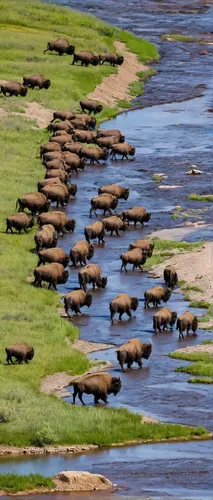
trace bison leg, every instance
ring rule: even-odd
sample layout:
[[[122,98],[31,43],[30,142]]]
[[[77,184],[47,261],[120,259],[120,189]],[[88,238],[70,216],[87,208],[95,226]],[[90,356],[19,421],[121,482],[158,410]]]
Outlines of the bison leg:
[[[128,369],[131,369],[133,363],[132,362],[128,362],[127,365]]]
[[[78,396],[80,401],[81,401],[82,405],[86,405],[85,404],[82,398],[82,393],[80,392],[78,392]]]
[[[116,235],[119,236],[120,236],[118,229],[116,229]]]
[[[99,396],[95,395],[94,398],[94,402],[95,406],[97,404],[99,404]]]
[[[6,233],[8,233],[9,228],[11,232],[13,235],[13,231],[12,226],[11,227],[7,221],[7,224]]]
[[[127,309],[126,312],[126,313],[131,319],[132,315],[130,309]]]
[[[142,361],[140,360],[137,361],[139,368],[142,368]]]
[[[121,321],[122,320],[123,312],[120,312],[119,317],[119,321]]]
[[[107,395],[106,393],[100,393],[99,398],[107,404],[108,404]]]
[[[10,364],[14,364],[12,360],[12,356],[10,356],[7,352],[7,359],[6,360],[9,366],[10,362],[12,363]]]
[[[73,404],[75,404],[75,400],[78,393],[78,391],[75,387],[73,394]]]

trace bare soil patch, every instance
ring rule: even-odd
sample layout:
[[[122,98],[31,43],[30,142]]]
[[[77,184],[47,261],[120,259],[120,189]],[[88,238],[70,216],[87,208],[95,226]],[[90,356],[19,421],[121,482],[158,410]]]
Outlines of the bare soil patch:
[[[184,348],[179,349],[174,352],[179,353],[190,353],[188,354],[199,352],[207,353],[211,355],[213,355],[213,346],[212,344],[200,345],[199,344],[195,346],[188,346]]]
[[[115,47],[120,54],[124,56],[124,63],[120,66],[118,66],[118,74],[112,74],[105,78],[103,80],[96,88],[96,89],[87,96],[90,98],[99,100],[109,106],[113,106],[120,100],[131,100],[134,98],[130,95],[129,84],[140,79],[136,74],[140,71],[147,71],[148,67],[139,62],[136,55],[128,51],[124,43],[117,41],[114,44]]]

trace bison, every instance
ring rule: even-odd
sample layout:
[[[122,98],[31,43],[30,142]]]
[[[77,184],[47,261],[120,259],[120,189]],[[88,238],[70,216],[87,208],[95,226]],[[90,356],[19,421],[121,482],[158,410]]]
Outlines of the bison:
[[[69,191],[65,185],[61,183],[59,184],[47,185],[42,188],[42,192],[47,198],[49,200],[53,203],[54,202],[56,202],[56,206],[58,209],[59,205],[62,207],[68,203],[70,195]]]
[[[96,126],[96,122],[97,124],[96,118],[91,116],[86,113],[79,113],[81,114],[76,114],[76,118],[79,118],[85,121],[85,122],[88,126],[89,128],[94,129]]]
[[[72,142],[73,138],[72,132],[71,134],[64,131],[65,132],[60,135],[50,137],[50,142],[58,143],[61,147],[62,149],[65,143],[66,144],[68,142]],[[59,131],[58,132],[59,134]]]
[[[67,293],[64,297],[64,301],[65,311],[69,318],[71,317],[69,313],[69,308],[77,314],[81,312],[80,308],[85,306],[90,307],[92,303],[92,293],[90,292],[84,292],[84,291],[80,289],[81,290],[75,290]]]
[[[16,210],[19,204],[19,207],[18,212],[23,212],[25,208],[28,208],[31,212],[32,215],[36,215],[36,213],[40,213],[44,211],[48,211],[50,204],[46,197],[43,193],[33,192],[34,193],[29,193],[19,197],[16,203]]]
[[[57,52],[59,56],[66,53],[66,54],[70,55],[74,54],[75,50],[75,46],[71,45],[70,46],[69,40],[61,38],[63,39],[59,39],[47,43],[47,46],[46,51],[45,49],[43,53],[45,53],[48,51],[52,52],[53,51]]]
[[[104,211],[104,216],[108,211],[112,216],[112,208],[113,210],[117,207],[118,203],[118,199],[114,196],[110,194],[102,194],[91,199],[91,201],[90,217],[92,216],[92,212],[94,212],[96,216],[98,216],[96,212],[97,208]]]
[[[117,312],[119,315],[119,320],[122,320],[122,316],[125,312],[130,318],[132,317],[131,310],[136,311],[138,307],[139,303],[138,297],[130,297],[127,293],[124,293],[120,294],[114,299],[110,302],[109,309],[110,307],[111,321],[113,325],[113,318]]]
[[[90,115],[93,111],[94,114],[98,114],[99,113],[103,110],[103,106],[96,101],[94,100],[83,100],[85,101],[80,101],[80,105],[83,113],[87,110]]]
[[[45,89],[49,89],[50,85],[51,87],[51,83],[50,79],[47,79],[44,75],[40,74],[37,74],[33,75],[23,76],[23,84],[25,87],[29,87],[33,89],[36,87],[37,87],[40,89],[44,88]]]
[[[87,143],[90,144],[95,142],[96,137],[96,133],[88,130],[75,130],[74,134],[73,135],[73,140],[77,142]]]
[[[66,166],[65,159],[64,161],[63,157],[61,157],[45,162],[45,168],[48,170],[54,170],[61,169],[67,171],[69,174],[68,168]]]
[[[61,183],[66,184],[70,179],[70,174],[64,170],[62,169],[50,169],[52,170],[48,170],[45,175],[45,180],[48,179],[54,178],[58,177],[61,182]]]
[[[6,348],[5,349],[7,355],[7,359],[6,360],[8,364],[14,364],[13,360],[11,359],[14,357],[20,365],[23,361],[24,362],[28,365],[28,361],[33,359],[34,355],[34,348],[25,343],[18,343],[11,345]]]
[[[119,143],[114,145],[113,144],[110,155],[112,155],[112,158],[110,159],[114,160],[114,158],[117,162],[116,154],[122,156],[122,161],[125,157],[128,161],[128,156],[134,156],[135,154],[135,147],[134,147],[127,143]]]
[[[87,289],[87,284],[88,284],[92,283],[93,287],[94,290],[96,285],[99,288],[105,288],[107,284],[107,277],[102,277],[101,274],[102,272],[100,267],[96,264],[88,264],[79,272],[78,277],[80,288],[84,290],[86,293]]]
[[[42,158],[45,153],[56,151],[61,152],[61,148],[59,144],[52,142],[53,143],[50,142],[43,144],[40,147],[40,158]]]
[[[118,55],[114,53],[102,53],[104,54],[100,54],[99,59],[100,57],[100,63],[101,61],[102,65],[106,62],[113,66],[122,65],[124,61],[124,57],[120,55]]]
[[[83,393],[88,394],[94,394],[94,404],[98,404],[100,399],[106,403],[108,403],[107,399],[107,395],[111,395],[109,394],[113,393],[115,397],[119,392],[122,386],[121,381],[119,377],[113,377],[109,374],[104,372],[99,372],[101,373],[88,374],[77,378],[73,383],[74,392],[73,393],[73,403],[74,405],[77,394],[83,406],[85,404],[82,398]]]
[[[190,329],[192,330],[193,334],[195,334],[198,327],[198,321],[197,317],[190,312],[187,311],[177,319],[176,329],[179,330],[179,339],[184,338],[183,332],[186,330],[187,331],[187,335],[189,335]]]
[[[128,227],[127,223],[116,216],[112,216],[102,219],[102,223],[104,224],[105,228],[106,231],[110,231],[111,236],[112,236],[114,231],[119,237],[119,230],[121,230],[125,232],[127,227]]]
[[[102,221],[98,221],[85,227],[84,232],[85,237],[89,244],[91,239],[98,239],[99,245],[102,241],[102,243],[105,243],[104,239],[105,233],[105,226]]]
[[[153,243],[149,240],[144,240],[140,239],[135,241],[129,245],[129,250],[131,250],[135,248],[140,248],[144,253],[147,257],[151,257],[153,252],[154,247],[154,243]]]
[[[163,288],[162,286],[155,286],[145,292],[144,295],[145,302],[144,305],[145,309],[147,306],[149,309],[149,304],[152,303],[154,307],[158,307],[159,304],[160,306],[161,301],[166,302],[170,299],[171,295],[171,289],[167,288]]]
[[[164,279],[166,286],[171,287],[171,288],[178,284],[178,276],[175,267],[171,265],[168,265],[164,270]]]
[[[45,165],[50,161],[58,160],[59,159],[63,159],[63,153],[62,153],[60,145],[57,143],[53,142],[51,143],[47,143],[54,146],[55,149],[55,146],[59,147],[59,149],[51,151],[47,151],[43,153],[43,157],[42,161],[43,165]]]
[[[61,179],[60,181],[59,177],[52,177],[54,178],[43,179],[39,181],[37,185],[39,193],[40,191],[41,193],[42,188],[48,185],[53,184],[57,184],[61,183],[62,185]]]
[[[73,65],[79,61],[81,62],[81,66],[85,66],[87,67],[90,63],[92,66],[96,66],[99,64],[100,60],[99,61],[99,56],[95,55],[94,54],[92,51],[86,50],[81,50],[83,51],[75,52],[73,56],[73,60],[72,65]],[[83,108],[82,111],[84,111]]]
[[[118,143],[118,139],[117,136],[109,136],[107,137],[101,137],[96,139],[96,142],[99,147],[105,147],[109,150],[110,149],[112,149],[113,145]]]
[[[1,91],[4,95],[5,97],[8,93],[9,95],[10,96],[16,96],[21,95],[19,96],[24,97],[26,96],[28,92],[28,88],[22,84],[18,82],[14,81],[10,81],[0,85],[0,93]]]
[[[77,154],[78,156],[80,153],[80,152],[84,146],[83,147],[83,143],[79,142],[66,142],[63,147],[63,150],[66,151]]]
[[[55,247],[57,243],[58,237],[58,235],[53,225],[51,224],[46,224],[40,228],[34,238],[35,243],[37,252],[44,248],[48,248]]]
[[[74,128],[70,121],[66,120],[63,120],[59,122],[51,122],[48,127],[48,131],[49,130],[53,132],[64,131],[68,134],[72,134],[72,133],[74,130]]]
[[[55,211],[47,214],[46,213],[42,213],[39,217],[38,221],[39,221],[40,226],[42,226],[46,224],[52,224],[55,228],[58,233],[64,233],[67,231],[74,231],[76,223],[74,219],[69,219],[64,212],[59,211]]]
[[[54,289],[57,290],[57,284],[64,284],[68,281],[69,273],[67,270],[65,270],[63,265],[59,263],[53,263],[43,265],[34,269],[34,277],[35,279],[33,283],[34,286],[38,286],[42,287],[42,281],[49,283],[48,289],[50,289],[52,285]]]
[[[99,188],[98,193],[99,194],[107,193],[112,195],[119,199],[122,199],[127,200],[129,196],[129,189],[115,184],[108,184],[110,185],[106,185]]]
[[[139,368],[143,367],[142,366],[142,358],[146,359],[148,360],[151,354],[152,350],[152,343],[144,344],[138,339],[136,338],[137,339],[132,339],[128,341],[117,349],[117,358],[121,367],[121,368],[124,372],[124,364],[127,364],[128,369],[131,369],[132,365],[134,362],[138,363]]]
[[[155,332],[156,334],[158,329],[159,332],[162,332],[161,327],[163,327],[163,331],[167,330],[169,325],[171,330],[177,319],[177,314],[176,312],[172,312],[168,307],[164,307],[158,312],[153,316],[153,328]]]
[[[76,115],[75,114],[72,110],[58,110],[53,113],[53,117],[52,122],[57,119],[62,120],[66,120],[70,121],[70,120],[75,118]]]
[[[91,260],[94,255],[94,245],[91,244],[84,240],[79,240],[72,248],[70,251],[70,259],[72,262],[73,266],[77,266],[78,262],[82,265],[86,265],[87,264],[86,259]]]
[[[149,221],[151,217],[151,213],[146,211],[146,210],[144,207],[136,206],[130,209],[123,211],[122,216],[123,220],[127,220],[129,222],[134,222],[134,225],[135,227],[138,221],[142,226],[144,223],[145,222],[149,222]]]
[[[90,164],[94,164],[95,162],[99,164],[100,162],[100,160],[106,161],[107,160],[109,155],[108,154],[107,148],[91,147],[83,147],[80,151],[80,156],[86,159],[90,160]]]
[[[97,138],[104,137],[117,137],[117,143],[123,143],[125,140],[125,136],[122,134],[121,134],[120,130],[116,129],[109,129],[107,130],[103,129],[99,129],[97,133]]]
[[[33,227],[33,226],[35,222],[34,217],[24,212],[16,214],[7,217],[6,222],[6,234],[10,230],[13,235],[13,228],[15,228],[19,233],[20,234],[22,230],[23,229],[27,234],[27,229]]]
[[[58,248],[51,248],[40,250],[38,253],[39,259],[37,268],[38,267],[42,264],[55,262],[61,264],[65,267],[67,267],[69,262],[69,255],[65,253],[63,249],[56,247]],[[47,226],[43,226],[44,228]]]
[[[78,169],[83,170],[84,170],[85,166],[85,159],[83,158],[79,158],[78,154],[67,152],[65,153],[64,154],[64,159],[66,163],[66,167],[70,167],[71,171],[74,171],[77,175],[78,173]]]
[[[122,254],[121,254],[120,258],[122,261],[122,262],[120,270],[122,273],[122,269],[124,268],[127,274],[127,269],[126,267],[128,263],[131,264],[133,264],[133,266],[132,270],[134,271],[134,269],[138,267],[139,269],[146,261],[146,257],[141,249],[137,248],[128,251]]]

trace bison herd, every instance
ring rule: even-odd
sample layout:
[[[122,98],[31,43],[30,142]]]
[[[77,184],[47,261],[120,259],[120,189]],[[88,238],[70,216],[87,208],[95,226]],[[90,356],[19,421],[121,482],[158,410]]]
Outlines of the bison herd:
[[[101,219],[85,226],[84,239],[77,241],[67,254],[57,246],[59,235],[67,232],[74,231],[76,223],[74,219],[69,219],[66,214],[58,209],[67,205],[71,196],[76,197],[77,185],[70,182],[73,174],[84,170],[89,162],[93,164],[108,160],[109,155],[116,160],[116,155],[127,159],[135,154],[135,148],[125,142],[125,138],[119,130],[95,130],[96,120],[94,116],[104,108],[96,100],[79,101],[82,113],[77,114],[71,110],[60,110],[53,113],[53,118],[48,127],[52,134],[48,142],[40,146],[40,158],[45,169],[44,178],[38,181],[38,191],[21,195],[16,202],[18,212],[6,218],[6,233],[16,231],[25,233],[37,223],[39,227],[34,237],[36,252],[38,256],[38,263],[34,271],[33,285],[41,287],[44,281],[56,290],[58,284],[65,284],[69,277],[68,264],[81,267],[78,274],[79,289],[68,292],[64,297],[64,306],[67,316],[71,319],[71,312],[81,313],[81,308],[92,306],[93,294],[86,289],[90,286],[104,289],[107,285],[107,276],[102,276],[102,270],[98,264],[87,262],[94,258],[95,246],[91,241],[95,240],[104,245],[106,233],[120,235],[138,224],[148,223],[152,215],[142,205],[128,208],[119,213],[115,212],[119,205],[120,198],[127,201],[129,196],[129,188],[111,184],[100,187],[96,196],[91,199],[89,213],[91,217],[101,212]],[[74,381],[73,404],[77,395],[83,404],[82,393],[93,394],[95,404],[101,400],[107,403],[107,394],[117,395],[121,388],[121,381],[119,377],[112,377],[107,373],[97,373],[80,377]],[[188,334],[190,329],[195,333],[198,326],[197,318],[189,311],[177,318],[177,313],[164,306],[153,317],[153,329],[156,334],[169,328],[172,329],[175,323],[179,333],[179,338],[183,338],[184,330]],[[108,62],[113,65],[122,64],[123,59],[115,54],[103,54],[96,56],[89,51],[75,52],[75,48],[66,40],[61,39],[48,43],[47,51],[55,51],[59,54],[74,54],[73,64],[79,61],[84,65]],[[153,240],[138,239],[130,244],[128,249],[120,255],[121,263],[120,271],[128,272],[127,266],[132,265],[132,270],[141,269],[147,259],[151,257],[154,249]],[[117,349],[117,359],[123,371],[125,364],[130,369],[135,361],[141,369],[143,359],[149,359],[152,351],[152,343],[143,344],[138,338],[130,340]],[[164,271],[165,287],[155,286],[144,293],[144,308],[157,307],[163,302],[167,303],[171,296],[173,287],[178,283],[177,272],[173,266],[167,266]],[[139,306],[139,298],[125,293],[121,293],[109,303],[111,322],[113,325],[115,314],[121,321],[124,313],[130,318]],[[26,95],[28,87],[48,88],[51,82],[42,75],[24,76],[23,83],[11,82],[2,86],[3,94]],[[7,362],[13,364],[13,357],[18,363],[27,362],[34,358],[34,349],[27,344],[19,343],[6,348]],[[50,205],[56,203],[56,210],[49,211]]]

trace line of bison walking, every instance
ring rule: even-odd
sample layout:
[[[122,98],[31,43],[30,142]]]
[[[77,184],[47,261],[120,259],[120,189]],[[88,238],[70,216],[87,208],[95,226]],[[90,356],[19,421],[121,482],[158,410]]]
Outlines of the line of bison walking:
[[[74,231],[76,223],[74,219],[69,219],[66,214],[58,209],[68,203],[71,196],[76,197],[77,185],[70,182],[72,174],[84,170],[88,162],[93,163],[107,160],[109,154],[116,159],[116,154],[121,155],[122,159],[135,154],[135,148],[125,142],[125,138],[119,130],[95,130],[96,122],[94,115],[102,111],[102,107],[97,101],[88,100],[80,102],[82,113],[76,114],[71,110],[54,112],[52,120],[48,128],[52,133],[48,143],[40,145],[40,157],[45,168],[44,179],[39,180],[37,192],[24,194],[18,198],[16,205],[18,212],[6,218],[6,233],[16,230],[20,234],[23,229],[25,233],[38,222],[39,228],[34,237],[35,245],[38,256],[38,264],[34,271],[33,285],[41,287],[43,282],[47,283],[49,288],[57,289],[57,285],[67,282],[69,275],[67,268],[70,261],[73,266],[81,266],[78,275],[79,289],[68,292],[64,297],[64,308],[69,319],[72,313],[81,313],[81,308],[92,306],[93,296],[88,286],[104,289],[107,285],[107,276],[103,276],[99,264],[88,263],[94,256],[95,248],[91,241],[96,240],[104,245],[106,233],[119,235],[134,226],[150,222],[151,214],[142,206],[135,206],[125,210],[121,213],[115,213],[121,199],[128,201],[129,189],[115,184],[111,184],[99,187],[97,196],[91,198],[90,217],[94,214],[98,217],[97,211],[101,211],[102,215],[101,219],[87,225],[84,230],[84,239],[77,241],[67,255],[57,244],[59,235],[67,232]],[[121,388],[121,381],[119,377],[112,377],[106,372],[79,377],[74,383],[73,404],[77,395],[83,404],[82,393],[93,394],[95,404],[101,400],[107,403],[107,394],[117,395]],[[189,311],[177,318],[177,313],[165,306],[153,315],[153,329],[155,333],[171,329],[175,324],[179,332],[179,338],[183,338],[184,331],[196,333],[198,325],[197,318]],[[138,338],[130,340],[117,349],[117,358],[122,370],[126,364],[129,370],[135,361],[141,369],[143,359],[149,359],[152,351],[152,342],[142,343]],[[151,257],[154,249],[153,240],[138,239],[130,244],[128,250],[120,255],[122,271],[128,272],[127,266],[132,264],[132,270],[141,269],[147,259]],[[179,282],[175,266],[167,266],[164,271],[165,286],[155,286],[144,293],[144,307],[149,309],[151,304],[155,307],[168,302],[172,293],[172,288]],[[116,314],[121,321],[125,313],[130,318],[139,306],[139,298],[130,296],[126,293],[121,293],[109,303],[111,323],[114,323]],[[14,357],[19,364],[33,359],[34,349],[27,344],[19,343],[6,348],[7,362],[13,364]],[[50,205],[56,202],[56,210],[49,211]],[[51,44],[47,50],[53,50]],[[25,209],[31,212],[26,214]]]

